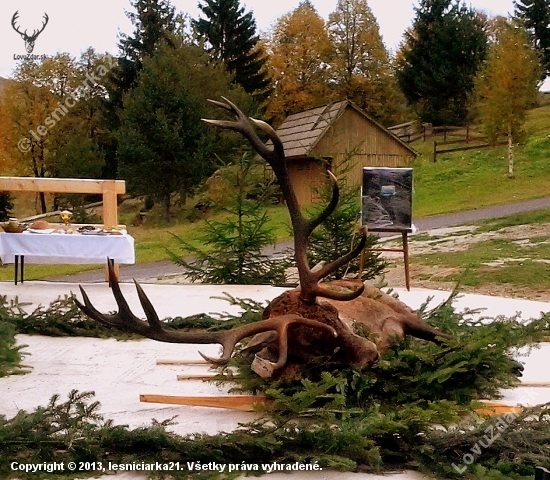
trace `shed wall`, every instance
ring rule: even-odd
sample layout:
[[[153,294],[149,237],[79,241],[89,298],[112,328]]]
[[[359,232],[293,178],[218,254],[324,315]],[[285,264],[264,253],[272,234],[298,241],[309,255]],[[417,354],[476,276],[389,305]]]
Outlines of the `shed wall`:
[[[305,159],[298,161],[288,161],[287,164],[289,178],[295,192],[299,205],[308,205],[314,203],[319,200],[318,189],[326,180],[326,168],[316,160],[310,159]]]
[[[352,108],[347,108],[344,112],[327,131],[313,150],[313,155],[320,157],[333,157],[332,163],[336,166],[341,164],[351,152],[354,152],[353,160],[354,164],[347,174],[349,185],[362,185],[362,167],[407,167],[414,157],[409,150],[394,138],[366,119]]]

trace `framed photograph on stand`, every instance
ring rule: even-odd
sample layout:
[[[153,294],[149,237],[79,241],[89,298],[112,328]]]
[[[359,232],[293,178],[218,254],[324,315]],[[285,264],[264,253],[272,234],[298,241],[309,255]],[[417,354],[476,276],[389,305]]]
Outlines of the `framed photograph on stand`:
[[[394,168],[366,167],[363,170],[362,187],[362,225],[367,227],[371,231],[375,231],[380,228],[387,230],[393,230],[397,231],[408,230],[412,229],[412,199],[413,173],[411,168]]]
[[[361,257],[360,276],[363,269],[365,251],[393,252],[400,252],[404,253],[405,278],[406,288],[410,291],[410,281],[408,243],[408,233],[413,232],[412,215],[413,172],[411,168],[364,167],[363,172],[361,198],[361,223],[366,232],[401,233],[402,237],[403,249],[395,249],[371,248],[363,250]]]

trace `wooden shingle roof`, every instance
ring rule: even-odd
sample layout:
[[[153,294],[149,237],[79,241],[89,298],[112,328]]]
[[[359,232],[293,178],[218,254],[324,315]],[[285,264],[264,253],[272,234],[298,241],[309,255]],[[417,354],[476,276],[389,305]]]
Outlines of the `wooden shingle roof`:
[[[378,128],[411,151],[412,155],[416,156],[417,154],[414,150],[395,135],[386,129],[362,111],[349,100],[343,100],[294,114],[288,116],[276,131],[284,146],[285,154],[287,158],[296,157],[306,157],[310,155],[313,149],[333,123],[341,116],[347,107],[351,107],[358,112]]]

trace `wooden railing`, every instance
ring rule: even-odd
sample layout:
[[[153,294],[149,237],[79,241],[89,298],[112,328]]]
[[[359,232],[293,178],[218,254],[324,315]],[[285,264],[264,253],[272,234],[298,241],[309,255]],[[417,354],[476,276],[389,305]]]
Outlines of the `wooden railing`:
[[[443,126],[433,127],[429,124],[425,124],[421,126],[413,122],[409,122],[387,128],[403,141],[409,143],[421,139],[425,141],[433,139],[433,151],[432,158],[435,163],[438,155],[451,152],[487,148],[498,145],[506,145],[507,142],[490,143],[487,137],[482,134],[477,128],[469,125],[465,126]],[[459,145],[459,146],[448,148],[451,145]],[[452,141],[447,139],[452,137]]]
[[[126,193],[125,181],[121,180],[103,180],[81,179],[57,178],[13,177],[0,177],[0,191],[36,192],[53,193],[70,193],[93,194],[102,194],[103,198],[103,212],[102,216],[103,222],[105,228],[111,228],[118,225],[118,219],[117,196]]]

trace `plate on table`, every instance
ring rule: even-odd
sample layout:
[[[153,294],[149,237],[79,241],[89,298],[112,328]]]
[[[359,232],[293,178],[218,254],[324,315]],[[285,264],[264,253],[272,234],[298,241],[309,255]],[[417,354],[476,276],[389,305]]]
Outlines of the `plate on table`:
[[[50,234],[54,232],[55,230],[55,228],[45,229],[36,229],[28,228],[27,231],[31,233],[38,234]]]
[[[96,229],[92,230],[88,230],[82,231],[80,233],[83,235],[107,235],[107,233],[102,229]]]

